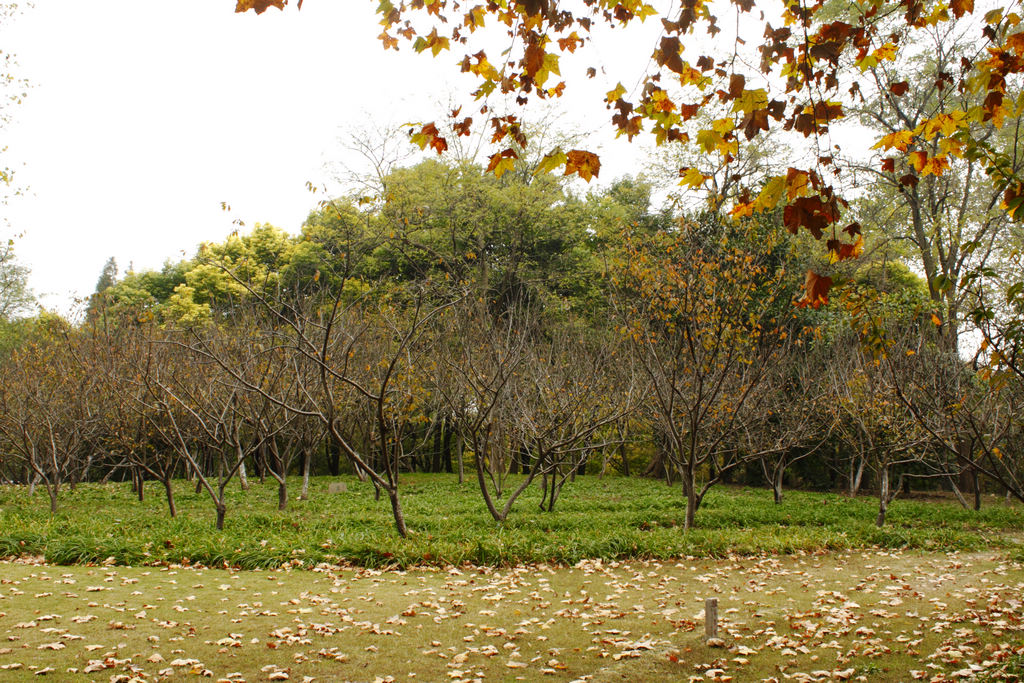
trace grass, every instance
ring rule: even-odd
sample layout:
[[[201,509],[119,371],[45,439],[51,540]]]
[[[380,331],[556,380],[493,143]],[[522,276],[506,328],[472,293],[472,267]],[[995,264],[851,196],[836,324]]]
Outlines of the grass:
[[[553,513],[540,512],[537,486],[524,495],[505,524],[496,524],[487,514],[473,481],[460,486],[451,475],[405,475],[400,488],[411,535],[403,540],[394,531],[387,502],[374,500],[372,486],[347,477],[347,492],[328,494],[329,478],[314,479],[309,501],[291,500],[288,511],[278,512],[276,486],[253,481],[249,492],[231,486],[225,531],[214,529],[214,510],[205,494],[196,494],[186,481],[177,483],[178,518],[170,519],[158,485],[150,483],[145,501],[137,502],[127,484],[86,484],[60,494],[60,511],[51,517],[44,492],[30,498],[25,487],[0,486],[0,556],[39,556],[53,564],[175,564],[254,569],[344,562],[366,567],[475,564],[496,566],[529,563],[574,564],[584,559],[659,559],[843,550],[871,547],[971,552],[995,547],[1020,556],[1021,546],[1012,536],[1024,527],[1024,509],[993,500],[977,512],[941,501],[898,500],[891,506],[887,526],[875,528],[876,501],[869,497],[853,499],[831,494],[788,492],[782,505],[774,505],[767,490],[722,488],[711,491],[697,515],[696,528],[683,533],[684,506],[679,490],[651,480],[583,477],[566,487]],[[291,491],[298,492],[299,480],[290,480]]]
[[[575,566],[420,568],[404,572],[322,567],[315,571],[249,571],[172,567],[55,567],[22,562],[0,564],[0,680],[33,681],[43,671],[58,680],[230,680],[265,681],[282,674],[295,681],[452,680],[650,681],[655,680],[794,680],[941,681],[974,664],[980,680],[1014,680],[1024,659],[1024,567],[988,554],[866,550],[713,560],[582,562]],[[704,642],[702,607],[708,596],[718,597],[722,644],[711,648]]]

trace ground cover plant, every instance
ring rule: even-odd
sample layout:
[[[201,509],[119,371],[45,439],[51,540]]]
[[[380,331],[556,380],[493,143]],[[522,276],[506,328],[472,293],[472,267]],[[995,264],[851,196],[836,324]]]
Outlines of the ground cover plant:
[[[460,485],[451,475],[403,474],[410,533],[405,539],[394,532],[386,499],[375,500],[373,487],[352,477],[312,479],[309,500],[295,500],[285,512],[277,509],[277,482],[252,480],[248,492],[235,485],[228,488],[229,505],[237,511],[219,532],[213,524],[214,509],[187,481],[175,482],[179,515],[169,518],[162,497],[153,494],[138,502],[127,483],[83,484],[65,494],[68,504],[52,515],[43,495],[30,496],[26,487],[0,486],[0,555],[38,556],[53,564],[96,563],[132,564],[183,563],[216,567],[261,568],[343,562],[368,567],[426,565],[499,565],[545,562],[572,564],[585,559],[668,559],[686,555],[720,557],[731,555],[877,547],[973,551],[998,548],[1019,555],[1024,509],[994,498],[978,511],[931,499],[897,499],[892,508],[890,524],[880,529],[873,524],[875,498],[793,491],[778,505],[766,489],[726,488],[711,490],[695,529],[684,533],[685,503],[678,488],[649,479],[585,476],[566,486],[556,510],[541,512],[541,486],[531,485],[503,524],[493,521],[471,482]],[[330,483],[345,483],[344,493],[329,493]]]
[[[180,567],[56,567],[25,562],[0,564],[0,678],[11,681],[37,680],[40,673],[61,680],[192,680],[201,677],[224,681],[310,680],[572,680],[577,681],[726,680],[875,681],[1019,680],[1024,652],[1024,567],[988,553],[935,553],[868,550],[739,558],[626,561],[583,560],[574,566],[432,567],[401,571],[324,567],[315,570],[239,571]],[[722,642],[709,647],[704,641],[702,608],[707,596],[718,597]]]

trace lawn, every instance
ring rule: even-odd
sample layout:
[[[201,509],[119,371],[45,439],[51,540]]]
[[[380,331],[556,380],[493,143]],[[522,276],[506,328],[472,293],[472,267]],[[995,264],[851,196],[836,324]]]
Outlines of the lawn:
[[[989,553],[863,550],[722,559],[583,561],[574,566],[457,567],[386,571],[355,568],[288,569],[249,571],[180,567],[60,567],[22,562],[0,564],[0,678],[6,681],[36,680],[45,673],[58,680],[109,681],[196,680],[204,676],[220,681],[438,681],[509,680],[596,681],[802,681],[1019,680],[1024,671],[1024,567]],[[707,596],[718,597],[722,644],[709,648],[703,640],[703,603]]]
[[[1019,556],[1024,507],[1008,505],[992,496],[978,512],[936,500],[898,499],[892,506],[885,528],[875,528],[876,499],[792,491],[776,506],[767,490],[720,487],[711,492],[696,516],[696,529],[683,532],[684,504],[679,490],[648,479],[581,477],[566,487],[553,513],[539,511],[540,490],[532,486],[503,525],[488,516],[473,481],[460,486],[452,475],[404,475],[401,490],[411,534],[403,540],[394,531],[386,498],[375,501],[371,485],[345,477],[346,492],[329,494],[330,478],[314,479],[309,500],[292,499],[286,512],[278,512],[276,486],[253,481],[248,492],[232,485],[224,532],[214,529],[214,510],[208,498],[181,481],[176,488],[179,517],[170,519],[158,485],[150,483],[145,501],[139,503],[127,484],[86,484],[60,494],[60,511],[51,517],[43,491],[30,498],[25,487],[0,486],[0,556],[40,557],[53,564],[99,563],[130,565],[170,563],[219,567],[253,568],[344,563],[366,567],[457,566],[466,563],[495,566],[544,562],[571,565],[585,559],[669,559],[688,556],[707,557],[871,548],[946,551],[1003,550],[1012,557]],[[297,493],[299,480],[289,482]]]
[[[897,500],[883,529],[874,528],[875,499],[792,491],[776,506],[767,490],[724,488],[712,491],[697,516],[697,528],[684,533],[681,492],[652,480],[584,477],[567,486],[553,513],[539,511],[540,491],[533,487],[502,526],[488,517],[474,485],[443,475],[406,475],[401,485],[411,537],[396,536],[385,500],[375,500],[371,486],[346,477],[342,493],[329,493],[330,478],[314,480],[309,501],[294,500],[280,513],[273,484],[254,482],[248,492],[233,486],[225,531],[216,531],[210,500],[179,482],[179,517],[171,520],[155,485],[141,503],[126,484],[89,484],[62,493],[60,513],[51,516],[43,492],[30,499],[23,487],[0,487],[0,554],[11,558],[0,565],[0,679],[17,681],[51,674],[51,678],[122,682],[155,680],[438,681],[506,680],[621,681],[690,680],[1019,680],[1024,676],[1024,569],[1020,543],[1024,509],[991,497],[979,513],[933,499]],[[704,598],[718,597],[723,643],[713,648],[703,641]]]

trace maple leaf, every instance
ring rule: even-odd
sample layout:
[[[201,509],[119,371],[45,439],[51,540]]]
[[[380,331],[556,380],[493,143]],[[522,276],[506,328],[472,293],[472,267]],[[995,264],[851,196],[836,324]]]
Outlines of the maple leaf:
[[[761,211],[769,210],[777,206],[787,186],[787,179],[782,176],[777,176],[772,178],[765,184],[754,203],[754,210]]]
[[[417,52],[422,52],[430,48],[432,55],[436,57],[442,50],[450,49],[450,42],[448,38],[438,34],[436,27],[426,38],[422,37],[417,38],[413,45],[413,49]]]
[[[670,70],[678,74],[682,74],[683,70],[683,64],[680,56],[681,48],[680,41],[678,37],[665,36],[661,38],[659,49],[655,53],[655,58],[659,64],[665,66]]]
[[[834,197],[823,201],[820,197],[811,197],[800,197],[784,208],[783,221],[789,231],[795,235],[801,226],[810,231],[816,239],[820,239],[825,229],[839,219],[839,213]]]
[[[567,159],[565,167],[565,175],[570,175],[575,173],[588,182],[594,177],[598,176],[600,168],[600,162],[599,158],[596,154],[582,150],[573,150],[567,153]]]
[[[863,238],[859,236],[853,243],[847,243],[836,240],[828,240],[827,247],[830,253],[830,260],[836,262],[856,258],[860,256],[863,251],[864,245]]]
[[[933,175],[942,175],[945,169],[949,167],[948,157],[941,155],[934,157],[928,157],[926,153],[921,151],[914,151],[909,156],[909,160],[913,166],[922,176]]]
[[[809,172],[790,167],[787,171],[785,181],[785,185],[787,193],[787,199],[791,201],[795,198],[806,194],[811,179]]]
[[[763,89],[755,89],[753,90],[741,90],[739,94],[734,97],[733,112],[741,112],[748,114],[756,110],[764,110],[766,118],[768,113],[766,108],[768,104],[767,91]]]
[[[507,149],[492,155],[489,159],[489,163],[485,172],[493,172],[498,179],[507,171],[514,169],[515,161],[519,155],[512,149]]]
[[[679,175],[681,179],[679,183],[681,186],[686,185],[693,189],[700,188],[708,177],[695,168],[681,168],[679,171]]]
[[[419,132],[411,135],[410,138],[413,143],[418,145],[421,149],[425,149],[428,145],[440,155],[449,148],[446,139],[440,135],[436,126],[433,122],[423,126]]]
[[[883,150],[895,149],[906,152],[914,137],[914,131],[896,131],[882,137],[871,149],[885,149]]]
[[[833,285],[833,281],[831,277],[819,275],[812,270],[808,270],[806,274],[804,286],[802,286],[804,293],[800,300],[796,301],[797,306],[803,308],[809,306],[816,308],[828,303],[828,293]]]
[[[730,99],[736,99],[743,93],[745,85],[745,77],[740,74],[732,74],[730,78],[729,89],[728,93]]]
[[[904,95],[909,89],[909,83],[906,81],[903,81],[892,84],[889,89],[893,94],[899,97]]]
[[[747,139],[750,140],[757,136],[760,131],[769,131],[768,114],[768,109],[758,109],[748,113],[741,124],[741,126]]]
[[[974,0],[951,0],[950,5],[955,18],[960,19],[966,14],[973,13],[974,9]]]
[[[533,172],[534,175],[540,175],[548,173],[566,163],[567,159],[567,155],[560,149],[555,149],[544,157]]]
[[[538,72],[540,72],[544,65],[544,60],[546,53],[543,46],[538,41],[534,41],[526,46],[523,59],[523,66],[526,74],[534,78]]]
[[[282,11],[287,4],[287,0],[237,0],[235,13],[243,13],[251,9],[257,14],[261,14],[271,7],[276,7]],[[301,9],[301,0],[298,5]]]

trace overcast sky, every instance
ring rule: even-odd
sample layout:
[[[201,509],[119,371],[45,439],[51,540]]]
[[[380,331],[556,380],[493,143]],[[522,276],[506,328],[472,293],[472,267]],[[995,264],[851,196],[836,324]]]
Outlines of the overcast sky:
[[[44,0],[27,9],[1,29],[4,49],[17,56],[16,74],[32,82],[24,103],[10,110],[13,119],[1,134],[8,149],[4,163],[17,169],[17,185],[28,190],[6,206],[7,231],[22,235],[16,246],[21,261],[32,269],[31,284],[45,305],[65,311],[71,296],[91,294],[104,262],[113,255],[122,269],[159,268],[165,259],[191,255],[198,241],[222,239],[236,228],[232,221],[269,222],[294,232],[319,199],[306,189],[306,183],[331,186],[332,167],[345,160],[337,139],[359,126],[433,120],[453,89],[467,90],[449,52],[434,60],[408,51],[384,51],[376,39],[379,29],[371,1],[306,0],[302,10],[235,15],[232,0],[90,0]],[[587,58],[603,71],[576,93],[597,99],[598,104],[563,123],[573,129],[607,127],[599,93],[641,77],[650,51],[646,46],[625,51],[609,37]],[[616,154],[597,140],[588,146],[607,153],[604,180],[635,169],[628,148]],[[653,27],[635,40],[653,42],[657,27]]]

